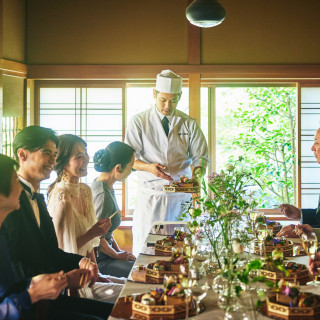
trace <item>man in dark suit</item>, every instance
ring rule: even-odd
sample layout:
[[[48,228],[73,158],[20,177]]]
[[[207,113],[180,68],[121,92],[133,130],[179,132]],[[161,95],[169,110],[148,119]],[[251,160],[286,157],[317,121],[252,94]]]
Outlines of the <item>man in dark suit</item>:
[[[19,199],[20,194],[23,189],[16,173],[18,165],[14,160],[4,155],[0,154],[0,243],[0,253],[1,257],[0,262],[0,319],[4,319],[11,320],[20,319],[26,311],[30,309],[32,304],[44,299],[56,299],[68,283],[65,275],[63,271],[53,274],[43,274],[32,278],[17,282],[11,261],[11,256],[5,236],[2,234],[1,225],[3,221],[10,212],[19,209],[20,205]]]
[[[281,204],[281,212],[286,216],[291,219],[301,219],[301,224],[305,225],[309,225],[314,228],[320,228],[320,198],[319,196],[318,207],[314,209],[300,209],[292,205],[286,204]],[[294,225],[289,225],[282,228],[282,229],[278,234],[278,236],[284,236],[289,238],[292,237],[297,237],[297,232],[299,229]],[[320,164],[320,127],[316,133],[314,139],[314,143],[311,149],[314,153],[317,163]],[[307,228],[309,227],[304,227]]]
[[[22,279],[44,273],[50,273],[62,270],[66,273],[69,288],[80,288],[80,281],[82,272],[81,268],[90,269],[90,286],[97,280],[97,266],[93,263],[89,264],[86,258],[76,254],[67,253],[59,249],[54,227],[52,220],[48,213],[43,195],[39,194],[40,182],[49,178],[56,162],[58,142],[57,136],[51,129],[35,126],[30,126],[18,133],[13,142],[13,151],[19,162],[18,177],[24,189],[21,194],[20,201],[20,209],[9,214],[3,223],[2,230],[6,235],[11,253],[11,259],[16,273]],[[65,319],[81,319],[81,314],[86,314],[83,319],[89,319],[92,314],[106,319],[112,310],[112,304],[84,299],[61,296],[56,301],[49,303],[48,308],[51,318],[56,315],[53,319],[64,319],[64,315],[68,314]],[[75,317],[71,316],[74,311],[81,313]]]

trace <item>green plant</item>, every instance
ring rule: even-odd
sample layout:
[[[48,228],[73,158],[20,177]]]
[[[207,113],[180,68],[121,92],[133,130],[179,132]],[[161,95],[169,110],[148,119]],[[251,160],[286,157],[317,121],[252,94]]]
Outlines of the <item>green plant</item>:
[[[224,151],[229,154],[231,153],[229,160],[232,161],[240,155],[244,158],[247,168],[262,187],[262,191],[259,197],[263,198],[262,208],[279,203],[296,203],[296,186],[295,186],[296,174],[296,89],[283,87],[255,87],[257,88],[246,88],[249,100],[248,102],[241,102],[237,108],[226,106],[227,110],[225,116],[218,119],[219,135],[218,144],[222,146]]]

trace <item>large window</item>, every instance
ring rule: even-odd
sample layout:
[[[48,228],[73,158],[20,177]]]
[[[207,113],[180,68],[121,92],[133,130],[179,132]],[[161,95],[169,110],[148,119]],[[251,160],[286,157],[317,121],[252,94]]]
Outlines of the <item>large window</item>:
[[[224,168],[227,162],[239,162],[242,158],[241,165],[251,171],[258,183],[249,187],[252,193],[260,202],[260,206],[266,208],[273,208],[282,203],[297,204],[296,180],[297,162],[296,140],[297,134],[296,125],[297,119],[296,104],[296,87],[264,86],[232,86],[220,85],[202,88],[201,99],[209,102],[209,108],[202,102],[202,123],[210,123],[209,129],[203,128],[205,133],[208,129],[209,143],[211,154],[211,171],[219,171]]]
[[[154,104],[152,85],[148,86],[129,84],[104,85],[89,83],[82,83],[78,86],[66,84],[56,84],[41,82],[38,85],[40,125],[54,129],[59,135],[67,133],[75,134],[80,136],[88,143],[88,153],[90,157],[90,161],[88,169],[88,176],[81,181],[90,185],[94,179],[98,176],[98,173],[94,170],[92,160],[96,151],[105,147],[111,142],[124,140],[126,127],[132,116],[149,108]],[[136,200],[137,183],[134,172],[124,183],[115,183],[115,192],[119,207],[122,211],[123,217],[129,217],[132,215]],[[183,88],[183,92],[179,107],[182,111],[188,113],[189,109],[188,102],[188,88]],[[41,191],[45,194],[48,187],[56,178],[55,173],[52,173],[51,178],[45,181],[41,184]]]
[[[320,170],[316,164],[310,149],[315,131],[320,125],[319,104],[319,88],[302,87],[297,93],[296,84],[292,83],[286,86],[273,84],[259,85],[204,84],[201,88],[201,127],[208,141],[210,162],[209,172],[220,170],[226,162],[235,161],[239,156],[243,157],[248,168],[259,177],[263,177],[265,186],[263,191],[258,191],[257,196],[263,200],[261,205],[270,209],[282,202],[299,203],[300,196],[302,207],[315,207],[320,188],[315,173]],[[128,83],[123,82],[102,84],[93,82],[55,82],[37,81],[36,92],[40,117],[40,124],[55,129],[59,134],[70,133],[82,136],[88,142],[88,151],[91,159],[97,150],[116,140],[123,141],[127,124],[133,115],[146,109],[154,104],[152,89],[154,84]],[[124,216],[130,217],[135,206],[136,183],[134,172],[125,183],[116,184],[116,195]],[[189,114],[188,95],[188,88],[183,88],[183,94],[178,108]],[[97,174],[90,163],[88,177],[83,181],[90,185]],[[56,178],[53,173],[51,180],[42,184],[42,190],[45,194],[47,186]],[[297,94],[301,94],[301,106],[296,110]],[[300,159],[298,153],[301,148],[301,171],[299,171]],[[301,121],[301,130],[297,126]],[[301,136],[301,147],[298,143]]]
[[[22,118],[14,117],[4,117],[0,120],[2,120],[2,153],[10,157],[14,158],[12,146],[12,143],[15,136],[19,131],[19,127],[20,129],[22,125]]]

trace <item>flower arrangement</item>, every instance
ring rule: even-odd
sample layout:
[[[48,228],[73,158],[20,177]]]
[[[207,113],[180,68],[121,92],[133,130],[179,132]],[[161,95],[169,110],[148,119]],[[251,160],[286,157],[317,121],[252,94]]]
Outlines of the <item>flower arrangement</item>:
[[[173,234],[172,236],[171,234],[171,238],[177,241],[182,241],[186,238],[188,234],[187,233],[180,230],[175,230]]]
[[[249,213],[257,206],[257,202],[248,196],[247,191],[247,186],[254,181],[251,173],[232,164],[228,164],[225,169],[218,173],[213,173],[209,175],[207,183],[202,179],[202,187],[204,196],[196,199],[196,207],[189,206],[184,215],[189,217],[188,226],[191,233],[195,236],[200,234],[208,240],[212,248],[217,266],[221,270],[220,277],[224,278],[226,286],[225,292],[227,303],[234,293],[239,297],[241,292],[249,283],[249,275],[254,270],[259,270],[262,266],[261,260],[254,260],[240,268],[238,264],[239,258],[243,252],[245,246],[253,239],[242,221],[249,220]],[[261,277],[255,277],[253,281],[261,280]]]

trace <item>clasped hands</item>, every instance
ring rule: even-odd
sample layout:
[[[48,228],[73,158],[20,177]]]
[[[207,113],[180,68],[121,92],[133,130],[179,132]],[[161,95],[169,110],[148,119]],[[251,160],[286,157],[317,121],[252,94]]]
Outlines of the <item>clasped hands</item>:
[[[32,304],[40,300],[49,299],[53,300],[57,298],[63,289],[68,287],[77,289],[82,288],[88,283],[90,288],[98,279],[98,268],[96,264],[90,261],[88,262],[89,259],[85,258],[80,260],[79,269],[75,269],[66,273],[62,271],[57,273],[47,274],[41,274],[36,276],[31,279],[28,291],[30,298]],[[87,281],[80,282],[82,275],[87,275]]]

